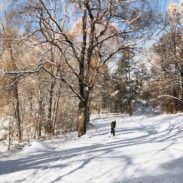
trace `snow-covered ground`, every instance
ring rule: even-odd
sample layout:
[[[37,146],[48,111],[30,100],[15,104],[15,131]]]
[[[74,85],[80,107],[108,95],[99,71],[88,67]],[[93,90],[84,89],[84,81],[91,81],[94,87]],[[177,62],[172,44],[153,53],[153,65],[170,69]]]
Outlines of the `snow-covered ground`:
[[[42,142],[33,142],[30,146],[26,146],[20,151],[11,154],[1,153],[0,162],[0,183],[19,183],[23,182],[28,183],[54,183],[58,182],[63,183],[183,183],[183,113],[173,115],[138,115],[131,117],[120,115],[105,115],[93,116],[92,121],[94,127],[89,130],[85,136],[77,139],[77,133],[72,133],[60,138]],[[116,136],[112,138],[109,134],[110,128],[110,123],[113,119],[117,121]]]

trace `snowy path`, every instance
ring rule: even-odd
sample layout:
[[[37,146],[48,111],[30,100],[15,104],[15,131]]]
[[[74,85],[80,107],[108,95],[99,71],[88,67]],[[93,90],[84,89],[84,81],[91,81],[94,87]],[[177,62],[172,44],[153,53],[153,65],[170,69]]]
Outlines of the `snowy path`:
[[[78,139],[76,133],[69,135],[67,141],[63,142],[63,138],[45,142],[35,142],[30,146],[25,147],[23,150],[10,156],[6,156],[6,154],[2,154],[0,158],[0,183],[54,183],[58,182],[63,183],[183,183],[183,114],[175,115],[145,116],[124,117],[115,115],[99,116],[91,120],[95,127],[89,130],[86,136]],[[117,120],[117,128],[115,137],[110,138],[108,134],[110,126],[110,122],[115,119]]]

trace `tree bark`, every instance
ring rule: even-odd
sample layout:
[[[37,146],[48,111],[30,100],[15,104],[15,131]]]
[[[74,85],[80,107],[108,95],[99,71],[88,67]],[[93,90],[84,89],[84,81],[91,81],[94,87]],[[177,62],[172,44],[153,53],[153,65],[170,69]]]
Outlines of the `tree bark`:
[[[42,97],[40,97],[39,104],[39,117],[37,127],[37,138],[40,139],[42,134],[42,129],[43,115],[43,104]]]
[[[80,99],[79,106],[79,114],[78,131],[78,138],[86,133],[87,116],[86,118],[88,109],[87,110],[88,106],[87,104],[88,102],[88,96],[86,96],[86,89],[85,76],[89,73],[85,73],[86,65],[85,54],[87,42],[87,29],[86,31],[87,23],[87,10],[86,5],[88,4],[88,0],[85,0],[82,14],[82,46],[80,58],[79,69],[79,83],[80,95],[82,99]]]
[[[51,81],[50,89],[49,94],[50,99],[49,97],[49,103],[48,116],[48,120],[52,121],[52,112],[53,98],[53,90],[55,85],[55,81]]]
[[[90,110],[89,101],[87,98],[87,100],[83,102],[84,101],[80,101],[79,106],[79,118],[78,133],[78,137],[79,137],[86,134],[86,127],[90,120]]]
[[[14,79],[15,82],[13,88],[13,94],[15,98],[15,116],[17,123],[17,133],[19,142],[22,141],[22,132],[21,125],[20,110],[19,94],[18,91],[18,82],[17,80],[16,82],[17,78],[16,76]],[[11,59],[12,65],[13,70],[16,70],[17,69],[15,57],[13,52],[13,48],[11,40],[10,42],[9,40],[8,45],[9,51]]]
[[[180,97],[183,102],[183,72],[180,72],[180,90],[181,94]]]
[[[60,99],[61,91],[62,84],[60,82],[58,90],[56,93],[56,100],[54,101],[53,114],[53,127],[55,133],[55,130],[58,130],[58,124],[57,120],[59,108],[59,103]]]
[[[18,140],[21,141],[22,141],[22,132],[21,125],[20,110],[19,98],[18,89],[18,85],[16,82],[14,88],[14,93],[16,101],[15,108],[15,114],[17,121],[17,128]]]

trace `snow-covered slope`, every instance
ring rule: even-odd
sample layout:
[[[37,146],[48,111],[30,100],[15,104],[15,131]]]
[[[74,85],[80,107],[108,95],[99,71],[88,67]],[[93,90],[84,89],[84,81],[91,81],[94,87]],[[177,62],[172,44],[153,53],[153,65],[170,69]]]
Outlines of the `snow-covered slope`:
[[[19,183],[23,182],[28,183],[53,183],[57,182],[64,183],[183,183],[183,114],[154,116],[152,115],[140,115],[131,117],[111,114],[112,115],[105,115],[93,116],[92,122],[95,126],[84,136],[78,139],[76,133],[68,134],[67,138],[63,137],[45,142],[33,142],[30,146],[26,146],[23,150],[11,155],[1,154],[0,161],[0,183]],[[110,123],[113,119],[117,121],[116,136],[112,138],[109,134],[110,128]]]

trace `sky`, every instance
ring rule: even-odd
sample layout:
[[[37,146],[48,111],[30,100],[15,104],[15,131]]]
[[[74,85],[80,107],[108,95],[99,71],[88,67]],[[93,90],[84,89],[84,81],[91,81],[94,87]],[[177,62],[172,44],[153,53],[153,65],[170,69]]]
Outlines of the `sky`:
[[[3,12],[6,8],[7,7],[9,2],[11,1],[9,0],[0,0],[0,18],[2,16]],[[167,2],[179,2],[179,0],[161,0],[161,3],[162,9],[166,9]],[[155,1],[157,0],[152,0]]]
[[[149,4],[150,2],[152,6],[152,3],[156,4],[156,2],[160,3],[158,5],[162,13],[166,11],[167,7],[170,3],[174,3],[179,4],[181,0],[149,0]],[[11,0],[0,0],[0,21],[1,23],[4,19],[4,12],[8,6],[8,5]],[[64,2],[63,3],[67,1],[68,0],[60,0],[60,2]],[[72,14],[72,9],[70,13]]]
[[[0,0],[0,19],[3,15],[3,11],[7,8],[8,4],[11,0]],[[166,9],[167,5],[168,4],[173,2],[178,3],[179,3],[180,0],[162,0],[159,2],[162,10],[164,11]],[[157,0],[151,0],[155,2]],[[66,1],[68,0],[64,0],[62,1]]]

